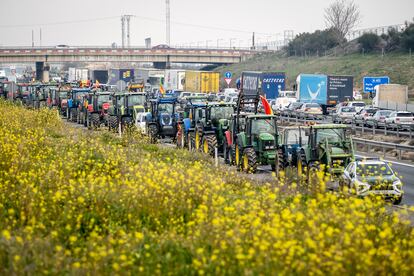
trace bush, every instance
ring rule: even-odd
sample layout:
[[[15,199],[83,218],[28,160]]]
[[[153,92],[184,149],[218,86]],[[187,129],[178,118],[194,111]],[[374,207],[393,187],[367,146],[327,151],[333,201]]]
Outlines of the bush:
[[[365,52],[369,52],[375,50],[377,47],[380,41],[380,37],[377,35],[373,33],[367,33],[358,38],[358,43],[360,43]]]
[[[411,23],[404,31],[402,34],[401,41],[401,46],[408,50],[410,49],[414,50],[414,23]]]
[[[318,30],[313,33],[303,33],[298,35],[288,44],[287,49],[290,56],[295,54],[299,55],[305,52],[316,53],[319,51],[321,53],[332,48],[336,47],[339,43],[336,37],[335,33],[333,29],[328,29],[322,31]]]

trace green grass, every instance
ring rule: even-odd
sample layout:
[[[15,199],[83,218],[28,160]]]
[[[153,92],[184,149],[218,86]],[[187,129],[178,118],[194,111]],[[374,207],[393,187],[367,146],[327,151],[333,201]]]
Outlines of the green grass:
[[[380,76],[389,75],[392,83],[405,84],[409,85],[409,90],[414,91],[414,57],[410,57],[407,53],[394,53],[388,54],[383,57],[379,54],[365,54],[367,55],[356,54],[344,55],[335,57],[331,56],[315,57],[284,57],[279,53],[266,53],[259,54],[242,63],[219,67],[217,70],[223,74],[226,70],[233,72],[234,80],[239,77],[242,71],[281,71],[286,73],[287,77],[287,88],[292,88],[297,76],[302,73],[310,73],[308,74],[318,73],[334,75],[349,75],[354,76],[355,87],[362,90],[362,77],[369,75]],[[221,86],[225,87],[224,79]],[[236,85],[234,81],[232,85]]]

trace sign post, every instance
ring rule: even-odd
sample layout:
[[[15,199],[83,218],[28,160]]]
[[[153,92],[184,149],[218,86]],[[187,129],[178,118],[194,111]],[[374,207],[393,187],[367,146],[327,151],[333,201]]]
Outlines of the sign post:
[[[229,89],[230,85],[230,84],[232,80],[232,73],[228,71],[229,72],[225,72],[224,77],[225,75],[225,80],[228,86]]]

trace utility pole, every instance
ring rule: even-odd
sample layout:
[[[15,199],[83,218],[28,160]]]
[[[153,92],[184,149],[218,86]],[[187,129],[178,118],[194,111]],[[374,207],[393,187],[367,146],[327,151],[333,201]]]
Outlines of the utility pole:
[[[32,48],[34,48],[34,31],[32,28]]]
[[[129,49],[130,45],[130,17],[131,17],[130,15],[126,15],[127,27],[127,46]]]
[[[42,46],[42,29],[40,28],[39,35],[40,41],[39,44],[40,42],[39,46]]]
[[[170,25],[170,0],[166,0],[166,43],[169,47],[170,45],[170,30],[171,32]]]
[[[252,40],[252,48],[254,51],[255,47],[255,34],[253,31]]]

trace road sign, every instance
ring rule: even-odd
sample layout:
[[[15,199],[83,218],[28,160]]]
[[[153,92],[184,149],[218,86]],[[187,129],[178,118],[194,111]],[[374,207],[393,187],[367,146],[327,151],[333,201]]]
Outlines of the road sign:
[[[371,92],[375,92],[375,86],[382,84],[389,84],[390,82],[390,78],[387,76],[383,76],[381,77],[364,77],[363,80],[363,91],[366,93]]]
[[[225,72],[224,76],[225,76],[226,79],[231,79],[232,77],[232,73],[230,72]]]
[[[232,80],[231,78],[225,78],[225,80],[228,86],[229,84],[230,86],[230,84]]]

